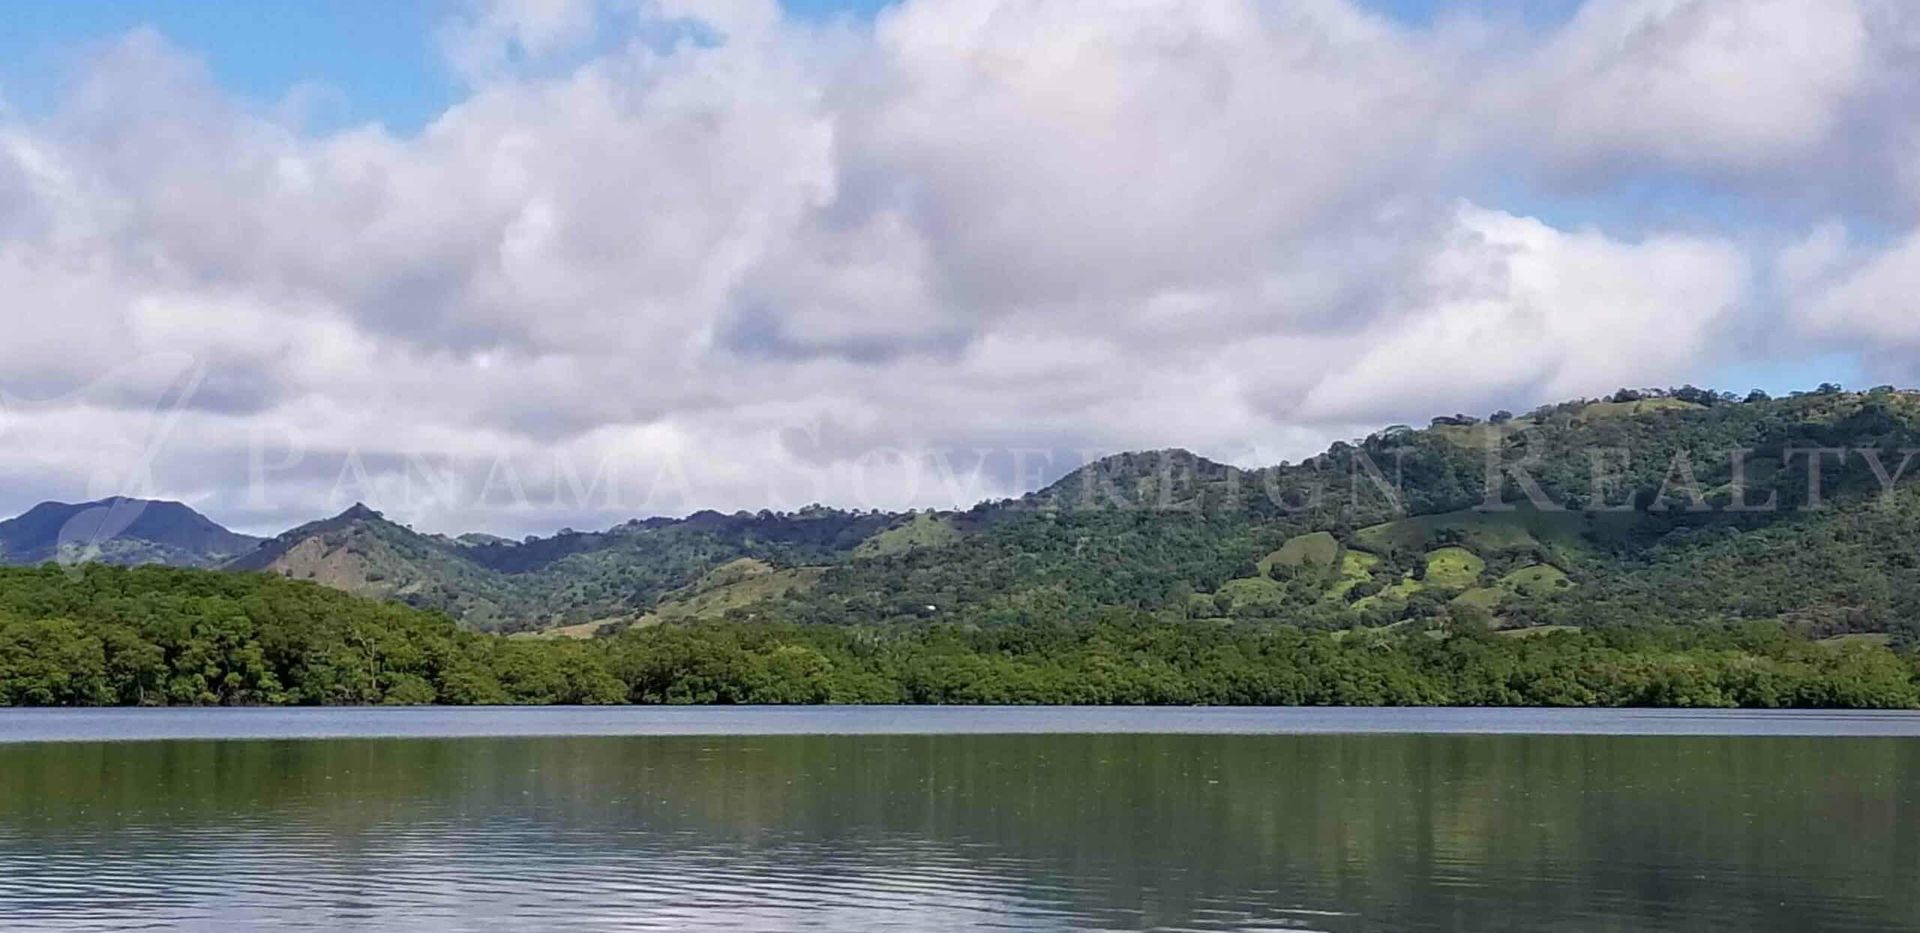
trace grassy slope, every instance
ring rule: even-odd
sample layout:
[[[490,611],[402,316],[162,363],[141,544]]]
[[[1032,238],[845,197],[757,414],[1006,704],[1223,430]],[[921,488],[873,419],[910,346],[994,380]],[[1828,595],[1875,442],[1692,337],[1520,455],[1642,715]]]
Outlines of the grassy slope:
[[[923,548],[940,548],[957,542],[962,536],[951,517],[927,512],[917,514],[896,526],[879,532],[868,538],[853,550],[853,556],[857,558],[883,557]]]

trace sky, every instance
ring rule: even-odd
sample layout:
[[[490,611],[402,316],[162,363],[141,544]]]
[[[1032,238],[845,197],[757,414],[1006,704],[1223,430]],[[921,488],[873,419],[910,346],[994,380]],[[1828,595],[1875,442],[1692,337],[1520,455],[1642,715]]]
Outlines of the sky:
[[[1918,382],[1920,243],[1920,9],[1902,0],[1548,0],[1504,6],[1415,0],[360,0],[215,5],[188,0],[0,0],[9,27],[0,33],[0,512],[119,494],[179,499],[238,529],[269,533],[364,501],[428,531],[538,534],[700,509],[953,507],[1020,493],[1108,452],[1178,447],[1247,467],[1297,459],[1387,425],[1684,382],[1735,392]]]

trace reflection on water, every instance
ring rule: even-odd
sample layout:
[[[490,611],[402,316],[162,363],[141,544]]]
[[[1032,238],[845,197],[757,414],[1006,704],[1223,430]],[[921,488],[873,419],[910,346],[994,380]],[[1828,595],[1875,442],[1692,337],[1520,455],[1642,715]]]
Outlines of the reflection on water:
[[[105,743],[0,746],[0,928],[289,926],[460,929],[526,928],[920,930],[952,929],[1441,930],[1510,929],[1917,929],[1920,918],[1920,741],[1899,739],[1450,736],[875,735]]]

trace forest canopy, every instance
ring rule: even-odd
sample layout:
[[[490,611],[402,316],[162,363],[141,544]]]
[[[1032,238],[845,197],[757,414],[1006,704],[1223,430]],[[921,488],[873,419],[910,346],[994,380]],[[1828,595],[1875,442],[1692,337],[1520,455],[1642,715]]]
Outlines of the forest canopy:
[[[180,569],[49,566],[0,569],[0,706],[722,703],[1437,705],[1884,708],[1920,708],[1920,658],[1871,638],[1812,640],[1779,623],[1655,625],[1500,633],[1469,623],[1374,630],[1312,631],[1281,624],[1224,620],[1171,621],[1119,608],[1074,623],[997,625],[927,622],[881,626],[722,622],[650,625],[590,640],[517,638],[463,631],[445,616],[266,575]]]

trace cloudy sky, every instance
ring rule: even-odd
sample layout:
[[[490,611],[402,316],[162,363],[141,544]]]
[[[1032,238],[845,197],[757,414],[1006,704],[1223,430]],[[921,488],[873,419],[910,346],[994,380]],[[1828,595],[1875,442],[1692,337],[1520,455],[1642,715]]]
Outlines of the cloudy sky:
[[[1920,381],[1920,7],[1902,0],[1561,0],[1497,6],[1412,0],[514,0],[230,5],[81,0],[9,6],[0,45],[0,512],[114,493],[179,498],[240,529],[270,532],[365,500],[427,530],[524,533],[702,508],[953,505],[1020,491],[1101,453],[1176,446],[1247,466],[1298,458],[1386,424],[1685,381],[1733,391]]]

